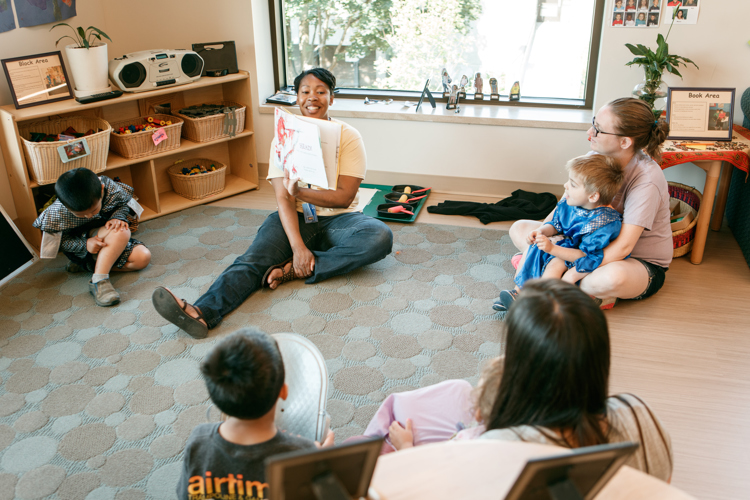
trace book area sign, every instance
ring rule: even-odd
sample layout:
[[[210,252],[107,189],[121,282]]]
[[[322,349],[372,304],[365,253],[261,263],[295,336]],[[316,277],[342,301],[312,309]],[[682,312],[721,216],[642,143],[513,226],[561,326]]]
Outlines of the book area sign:
[[[735,95],[735,88],[669,88],[667,107],[667,120],[670,126],[669,140],[676,140],[731,141]]]

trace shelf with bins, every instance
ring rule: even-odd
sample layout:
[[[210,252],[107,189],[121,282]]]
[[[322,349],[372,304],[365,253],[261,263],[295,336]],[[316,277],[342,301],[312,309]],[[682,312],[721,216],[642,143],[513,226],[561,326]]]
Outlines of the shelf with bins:
[[[146,220],[258,188],[257,157],[253,130],[249,74],[243,71],[237,74],[216,78],[204,78],[187,85],[136,94],[126,94],[118,98],[84,105],[71,100],[17,110],[12,105],[0,107],[0,143],[8,172],[16,209],[18,226],[28,241],[38,248],[42,237],[31,225],[40,206],[40,193],[51,188],[53,184],[41,186],[29,176],[22,145],[18,133],[18,124],[73,115],[84,115],[101,117],[111,123],[126,119],[153,114],[155,106],[169,103],[175,111],[183,107],[206,102],[233,101],[247,105],[244,131],[236,135],[202,143],[182,138],[179,148],[135,159],[128,159],[109,151],[106,168],[100,175],[119,177],[121,181],[134,187],[135,195],[144,209],[141,220]],[[187,161],[197,157],[213,159],[228,166],[224,189],[221,193],[199,200],[190,200],[174,193],[166,169],[179,160]]]

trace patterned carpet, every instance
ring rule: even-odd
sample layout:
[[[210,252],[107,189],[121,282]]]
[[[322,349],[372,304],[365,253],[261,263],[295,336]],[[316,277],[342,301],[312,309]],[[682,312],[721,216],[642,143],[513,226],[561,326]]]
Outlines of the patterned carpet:
[[[205,420],[210,403],[197,364],[218,340],[242,326],[253,325],[269,333],[295,332],[311,339],[327,358],[331,389],[328,409],[338,441],[361,433],[380,402],[390,393],[427,385],[449,378],[463,378],[475,383],[484,361],[502,352],[501,321],[490,307],[500,288],[512,285],[509,257],[515,252],[505,231],[422,224],[389,224],[394,233],[394,251],[386,259],[359,271],[312,286],[296,280],[274,291],[257,292],[204,340],[194,340],[157,316],[149,300],[155,285],[164,284],[189,301],[195,300],[236,256],[245,251],[268,211],[198,207],[143,223],[137,235],[153,251],[152,265],[142,272],[113,275],[113,283],[122,295],[122,304],[113,308],[97,308],[87,290],[89,275],[65,273],[65,258],[37,263],[0,292],[0,498],[115,499],[172,498],[181,463],[181,452],[192,427]]]

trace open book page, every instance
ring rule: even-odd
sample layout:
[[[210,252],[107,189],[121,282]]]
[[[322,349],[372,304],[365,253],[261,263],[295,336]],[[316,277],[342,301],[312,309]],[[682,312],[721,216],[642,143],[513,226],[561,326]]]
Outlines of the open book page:
[[[364,208],[369,204],[374,196],[379,190],[370,188],[362,188],[360,187],[358,191],[358,203],[354,211],[363,212]]]
[[[303,120],[294,115],[275,107],[275,128],[273,148],[273,160],[276,167],[283,171],[288,171],[291,178],[298,178],[304,183],[311,184],[326,189],[330,189],[321,147],[320,130],[316,124]]]
[[[339,170],[339,157],[342,129],[342,125],[334,122],[305,117],[297,117],[298,119],[315,125],[319,128],[320,134],[320,140],[328,184],[328,189],[336,189]]]

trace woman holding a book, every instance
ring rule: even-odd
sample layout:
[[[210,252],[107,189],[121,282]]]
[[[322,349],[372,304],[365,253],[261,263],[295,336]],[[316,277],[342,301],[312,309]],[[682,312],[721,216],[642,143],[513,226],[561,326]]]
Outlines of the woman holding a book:
[[[302,183],[274,165],[275,140],[272,145],[268,177],[274,189],[278,210],[265,220],[247,251],[235,260],[193,305],[176,297],[166,288],[158,286],[151,299],[159,314],[194,337],[202,338],[228,314],[239,306],[256,290],[262,287],[276,288],[281,284],[296,278],[304,278],[309,285],[382,259],[392,251],[392,231],[382,222],[357,211],[359,186],[366,174],[366,153],[360,133],[348,124],[329,118],[328,109],[334,100],[335,76],[325,69],[316,68],[302,72],[294,81],[298,105],[303,117],[341,125],[337,179],[334,189],[322,189]]]

